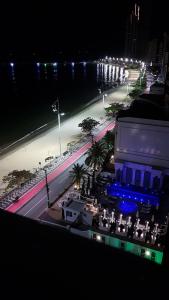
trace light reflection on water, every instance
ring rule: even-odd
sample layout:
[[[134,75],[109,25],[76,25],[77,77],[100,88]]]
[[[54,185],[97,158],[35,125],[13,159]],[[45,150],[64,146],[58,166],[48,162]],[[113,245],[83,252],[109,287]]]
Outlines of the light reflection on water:
[[[17,138],[38,127],[54,119],[53,113],[50,108],[53,101],[58,97],[59,97],[62,109],[67,115],[90,101],[99,94],[98,90],[101,89],[102,92],[111,87],[114,80],[116,80],[116,66],[101,63],[97,65],[97,64],[85,62],[71,64],[72,62],[59,63],[55,62],[35,62],[26,64],[22,63],[15,63],[11,67],[10,63],[6,64],[0,65],[0,86],[1,84],[0,95],[0,99],[10,99],[10,107],[7,105],[8,101],[4,101],[5,110],[10,116],[10,128],[12,128],[14,137]],[[6,117],[1,114],[0,123],[0,128],[3,128],[3,132],[0,132],[2,143],[7,143],[11,138],[10,130],[7,127],[5,131],[3,125]],[[17,115],[12,113],[17,108],[19,110]],[[27,108],[25,111],[25,104]]]
[[[78,75],[80,71],[84,81],[87,77],[89,72],[90,74],[90,70],[88,71],[88,66],[89,64],[85,62],[79,63],[73,63],[75,62],[60,64],[59,64],[55,62],[53,63],[36,63],[34,66],[34,75],[37,80],[45,79],[46,80],[50,79],[56,80],[60,79],[63,75],[63,69],[64,71],[64,76],[71,76],[70,80],[75,80],[76,74],[78,77]],[[118,66],[101,63],[95,65],[96,71],[96,81],[101,83],[110,84],[119,79],[123,83],[124,68]],[[16,74],[15,69],[16,65],[12,66],[10,64],[9,75],[11,80],[15,83],[17,75]]]

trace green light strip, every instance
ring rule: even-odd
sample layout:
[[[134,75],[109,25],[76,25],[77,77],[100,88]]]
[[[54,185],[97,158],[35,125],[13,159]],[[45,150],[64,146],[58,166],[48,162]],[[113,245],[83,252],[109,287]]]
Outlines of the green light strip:
[[[137,244],[123,240],[110,236],[102,234],[89,230],[89,238],[92,239],[97,239],[95,240],[99,242],[103,242],[107,245],[115,248],[122,249],[127,252],[129,252],[138,256],[141,256],[149,260],[153,261],[158,264],[162,264],[163,256],[163,251],[160,251]]]

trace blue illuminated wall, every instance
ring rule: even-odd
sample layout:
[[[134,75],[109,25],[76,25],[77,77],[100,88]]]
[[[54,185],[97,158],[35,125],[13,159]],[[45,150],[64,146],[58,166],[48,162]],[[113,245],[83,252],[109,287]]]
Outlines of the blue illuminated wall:
[[[107,186],[107,193],[109,196],[116,197],[127,200],[127,199],[131,201],[136,203],[140,203],[149,204],[153,206],[159,205],[159,197],[154,195],[147,194],[139,192],[133,191],[132,188],[128,187],[123,187],[116,183],[114,183],[112,184]]]
[[[121,213],[125,214],[129,214],[137,212],[138,208],[137,204],[133,202],[126,200],[120,200],[118,203],[118,209],[119,209]]]

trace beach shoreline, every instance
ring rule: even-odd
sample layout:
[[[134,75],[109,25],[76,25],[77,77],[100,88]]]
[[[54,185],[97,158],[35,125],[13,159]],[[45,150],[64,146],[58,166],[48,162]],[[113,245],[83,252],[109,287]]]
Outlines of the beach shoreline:
[[[38,136],[39,136],[47,132],[54,127],[58,125],[57,121],[57,117],[56,120],[53,120],[28,133],[22,137],[15,141],[11,143],[3,145],[0,146],[0,160],[7,154],[12,151],[19,146],[23,144],[26,144]],[[95,97],[87,103],[85,104],[81,104],[78,108],[71,112],[65,115],[62,122],[63,123],[69,119],[73,117],[77,114],[81,112],[85,109],[103,98],[102,94]],[[103,92],[109,94],[115,92],[120,87],[118,86],[119,87],[107,89]]]
[[[59,156],[59,133],[57,123],[57,117],[55,124],[46,130],[46,127],[42,128],[43,132],[37,134],[33,137],[28,136],[26,141],[21,140],[19,145],[15,145],[9,150],[0,155],[0,184],[2,184],[2,178],[10,172],[14,170],[20,170],[24,169],[33,172],[39,167],[39,161],[42,167],[46,164],[45,159],[50,156],[57,157]],[[68,117],[67,119],[61,120],[61,138],[62,154],[67,150],[67,144],[71,142],[77,143],[84,135],[81,130],[77,125],[84,119],[88,117],[94,118],[101,123],[106,119],[104,105],[106,106],[113,102],[123,103],[127,103],[127,96],[128,90],[125,85],[124,85],[109,91],[106,91],[107,95],[105,99],[105,104],[103,103],[101,94],[95,100],[93,99],[87,104],[79,112]]]

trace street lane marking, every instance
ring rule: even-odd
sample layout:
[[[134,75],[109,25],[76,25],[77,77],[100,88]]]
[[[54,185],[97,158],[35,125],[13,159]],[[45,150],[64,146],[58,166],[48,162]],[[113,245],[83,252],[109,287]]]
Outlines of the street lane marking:
[[[30,209],[26,212],[27,213],[23,215],[25,216],[34,208],[47,197],[45,195],[42,199],[33,206],[32,205],[31,209]]]

